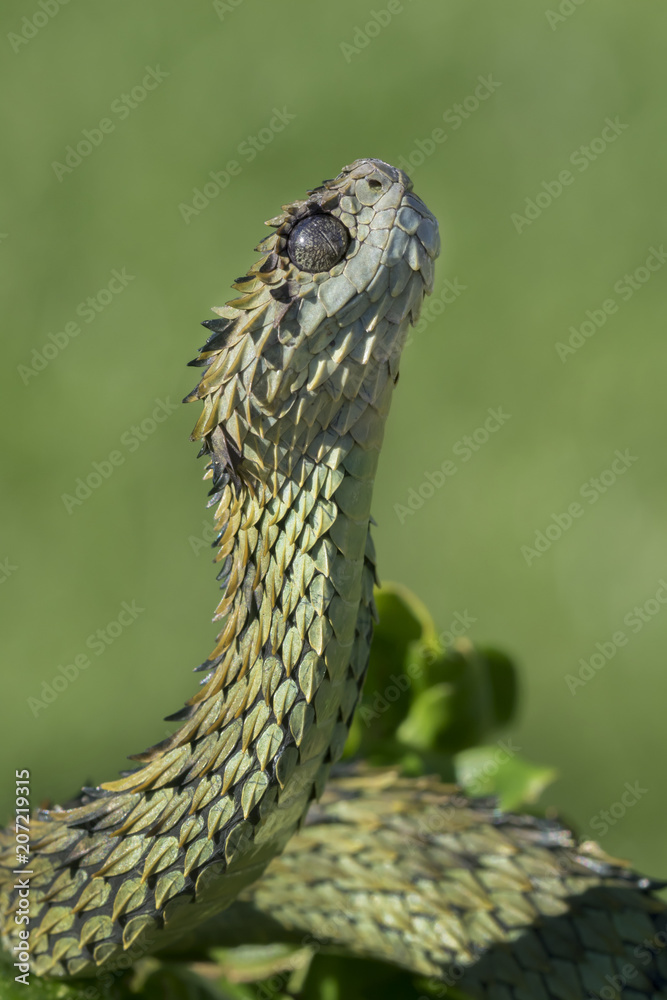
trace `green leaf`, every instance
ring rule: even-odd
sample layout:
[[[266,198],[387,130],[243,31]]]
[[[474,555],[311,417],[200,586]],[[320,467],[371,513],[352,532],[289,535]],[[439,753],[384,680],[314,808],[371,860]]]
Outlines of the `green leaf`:
[[[380,997],[384,1000],[417,1000],[424,995],[413,976],[404,971],[380,962],[355,958],[346,958],[343,962],[336,956],[318,954],[314,959],[308,976],[302,990],[299,994],[299,1000],[368,1000],[372,997]]]
[[[419,751],[427,751],[441,744],[445,735],[452,725],[453,717],[454,690],[451,684],[441,683],[432,686],[422,692],[414,699],[408,715],[397,731],[397,738],[407,746]]]
[[[495,650],[475,648],[468,639],[461,639],[452,647],[435,658],[425,655],[427,687],[414,696],[407,716],[398,729],[397,738],[406,745],[421,751],[428,750],[451,754],[480,743],[511,718],[516,706],[516,681],[514,665],[507,657]]]
[[[391,584],[376,592],[379,621],[374,634],[366,683],[345,750],[345,757],[358,756],[377,766],[401,764],[410,774],[434,772],[448,779],[452,773],[451,754],[484,742],[492,733],[510,720],[516,708],[517,694],[516,670],[510,658],[492,648],[477,648],[465,637],[445,650],[438,639],[432,618],[420,600],[405,587]]]
[[[291,992],[295,982],[302,982],[306,975],[313,955],[312,948],[283,943],[273,944],[252,944],[229,948],[211,948],[211,958],[216,964],[221,976],[233,983],[244,983],[281,976],[287,990],[288,984]]]
[[[485,647],[480,651],[486,662],[488,680],[490,687],[496,726],[506,725],[512,719],[516,711],[518,696],[518,682],[515,664],[507,655],[492,647]]]
[[[457,781],[470,796],[494,795],[499,798],[501,809],[514,810],[522,806],[534,804],[547,786],[553,782],[557,776],[556,769],[534,764],[519,756],[517,749],[509,739],[498,741],[495,745],[471,748],[457,755],[455,759]]]
[[[138,994],[142,1000],[253,1000],[253,991],[240,992],[247,989],[223,982],[216,983],[184,965],[165,963],[147,978]],[[201,966],[214,973],[216,966]],[[128,1000],[134,999],[128,995]]]
[[[381,746],[388,741],[390,745],[381,751],[376,763],[392,763],[396,757],[394,734],[408,712],[415,687],[415,679],[424,675],[423,655],[427,647],[438,649],[434,623],[422,602],[406,588],[396,584],[388,584],[374,593],[379,620],[375,628],[362,699],[355,715],[350,736],[346,745],[345,756],[359,755],[365,757],[377,755]]]

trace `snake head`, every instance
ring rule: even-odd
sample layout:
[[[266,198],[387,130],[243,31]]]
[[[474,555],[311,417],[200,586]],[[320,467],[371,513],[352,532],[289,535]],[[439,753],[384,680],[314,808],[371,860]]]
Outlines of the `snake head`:
[[[203,399],[205,408],[193,434],[213,458],[214,481],[228,474],[247,480],[267,468],[275,471],[285,460],[285,450],[301,452],[312,443],[312,428],[325,432],[338,419],[337,433],[345,433],[343,412],[349,413],[356,406],[378,405],[387,385],[397,381],[400,356],[411,324],[417,320],[424,296],[432,291],[434,262],[440,248],[437,221],[414,191],[406,173],[376,158],[355,160],[336,177],[309,191],[306,198],[284,206],[282,213],[266,223],[276,230],[255,248],[263,255],[233,286],[239,295],[215,311],[218,318],[203,323],[212,333],[193,364],[207,368],[199,384],[185,400]]]

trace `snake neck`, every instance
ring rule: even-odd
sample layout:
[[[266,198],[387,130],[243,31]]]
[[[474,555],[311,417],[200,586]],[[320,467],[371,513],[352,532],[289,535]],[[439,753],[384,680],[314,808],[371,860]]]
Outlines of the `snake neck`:
[[[177,940],[182,933],[226,906],[280,852],[325,784],[331,763],[340,757],[364,678],[372,632],[374,560],[369,528],[372,486],[402,348],[433,277],[433,261],[438,251],[437,225],[401,171],[375,160],[361,160],[270,221],[276,232],[259,245],[264,255],[234,287],[241,293],[204,324],[211,334],[193,365],[206,369],[189,398],[203,401],[202,413],[193,433],[206,457],[218,535],[216,559],[222,594],[215,615],[221,626],[213,651],[198,669],[206,672],[198,692],[172,719],[181,723],[172,736],[134,757],[138,768],[84,792],[72,807],[44,812],[33,823],[35,945],[39,973],[85,975],[137,945],[144,954]],[[0,862],[0,910],[9,929],[17,901],[7,859]]]
[[[178,749],[239,731],[241,751],[251,756],[258,736],[270,725],[274,726],[271,757],[287,743],[299,747],[306,722],[316,723],[324,739],[332,723],[340,728],[326,763],[339,758],[363,677],[371,631],[374,555],[369,533],[371,495],[394,380],[387,380],[381,393],[364,407],[338,401],[335,424],[299,425],[299,435],[292,434],[286,451],[271,450],[283,461],[258,463],[254,457],[261,451],[266,455],[265,439],[254,429],[262,424],[255,413],[244,440],[243,459],[220,470],[221,425],[217,425],[205,449],[214,453],[204,478],[213,480],[212,501],[216,506],[218,579],[223,593],[213,619],[223,622],[212,653],[196,670],[206,672],[199,690],[182,711],[169,718],[184,722],[170,738],[134,758],[147,766],[176,759]],[[141,772],[103,786],[111,792],[160,787],[161,779],[156,773],[148,787]],[[363,620],[361,647],[354,656],[361,607]],[[213,759],[196,773],[203,777],[214,765]],[[261,773],[268,762],[261,758]]]
[[[188,744],[230,729],[235,733],[243,714],[243,752],[270,719],[280,727],[294,701],[299,719],[312,717],[311,704],[323,739],[328,729],[321,719],[333,720],[344,702],[339,732],[327,762],[339,756],[363,675],[357,664],[354,671],[354,692],[344,690],[361,609],[364,641],[359,656],[365,661],[370,635],[374,559],[368,532],[373,484],[407,323],[396,324],[390,337],[379,342],[376,322],[351,334],[337,319],[322,323],[314,335],[304,323],[275,327],[271,312],[272,300],[256,302],[251,309],[226,306],[222,322],[212,321],[215,340],[225,331],[225,346],[212,354],[202,348],[208,371],[193,394],[204,400],[204,409],[192,437],[202,440],[202,453],[210,458],[204,478],[212,483],[210,504],[215,506],[218,577],[223,593],[213,619],[223,622],[213,651],[197,670],[207,671],[199,691],[175,718],[184,723],[170,738],[133,758],[150,766]],[[139,775],[104,784],[108,792],[150,788]],[[301,309],[317,307],[316,295],[301,300]],[[328,349],[326,362],[320,359],[324,344]]]

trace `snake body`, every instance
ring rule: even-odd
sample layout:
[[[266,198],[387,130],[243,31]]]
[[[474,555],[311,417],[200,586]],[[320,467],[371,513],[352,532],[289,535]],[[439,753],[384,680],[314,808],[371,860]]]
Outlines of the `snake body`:
[[[455,989],[479,1000],[634,1000],[667,997],[667,906],[653,891],[662,886],[633,872],[626,862],[608,857],[594,842],[579,843],[560,823],[500,812],[493,801],[469,798],[435,778],[405,779],[390,771],[362,769],[356,773],[333,776],[320,802],[310,807],[306,823],[257,883],[247,888],[230,908],[198,929],[195,940],[185,938],[180,945],[185,951],[214,945],[285,941],[388,962],[425,977],[429,996],[450,997]]]
[[[234,285],[238,295],[206,323],[211,335],[194,362],[206,370],[188,399],[204,402],[193,436],[207,457],[222,596],[215,615],[223,623],[198,692],[172,719],[181,723],[172,736],[136,757],[137,769],[82,793],[75,802],[38,813],[31,822],[30,949],[33,972],[53,976],[97,976],[103,987],[125,966],[154,950],[198,958],[212,945],[278,940],[323,942],[347,953],[387,961],[429,978],[429,995],[446,996],[456,989],[483,1000],[565,1000],[667,997],[667,911],[651,883],[554,823],[500,813],[492,802],[470,800],[433,778],[403,779],[394,773],[361,769],[326,779],[341,754],[366,671],[373,620],[374,555],[369,532],[371,493],[388,410],[406,335],[433,283],[433,264],[439,249],[437,224],[404,173],[377,159],[359,160],[269,221],[276,231],[257,247],[263,256]],[[14,946],[19,899],[13,829],[0,832],[0,922],[5,948]]]
[[[263,255],[234,286],[239,294],[205,324],[212,334],[194,363],[206,369],[190,398],[204,402],[194,434],[207,458],[218,536],[216,557],[223,594],[214,616],[223,622],[214,650],[200,668],[206,672],[199,691],[173,719],[182,723],[172,736],[136,757],[138,769],[84,792],[73,805],[44,812],[32,823],[31,950],[34,971],[55,976],[94,975],[98,966],[112,967],[126,949],[136,956],[172,944],[189,928],[225,907],[285,847],[342,751],[367,666],[373,615],[374,556],[369,531],[371,493],[385,423],[407,333],[433,283],[433,262],[439,250],[438,225],[403,172],[376,159],[358,160],[268,222],[276,231],[257,247]],[[11,845],[4,855],[2,911],[9,946],[18,901]]]

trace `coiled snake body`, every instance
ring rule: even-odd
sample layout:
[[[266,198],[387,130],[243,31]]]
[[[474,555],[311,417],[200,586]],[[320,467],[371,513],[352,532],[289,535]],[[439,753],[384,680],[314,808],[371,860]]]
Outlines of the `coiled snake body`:
[[[571,929],[582,922],[566,899],[598,890],[608,893],[598,908],[607,917],[612,893],[623,921],[608,948],[624,956],[639,933],[657,935],[664,909],[640,879],[573,845],[565,832],[475,806],[433,781],[414,782],[371,772],[335,779],[298,834],[309,806],[324,790],[331,765],[340,757],[364,678],[373,622],[374,555],[369,532],[371,494],[383,432],[406,336],[433,284],[433,267],[439,248],[437,224],[403,172],[377,159],[358,160],[268,222],[277,230],[259,245],[262,256],[234,286],[239,295],[204,324],[212,333],[195,362],[206,370],[189,398],[204,402],[194,433],[206,457],[218,532],[216,557],[223,594],[215,615],[223,622],[199,691],[173,719],[181,723],[174,735],[136,757],[138,769],[82,793],[77,802],[42,813],[31,822],[31,960],[35,973],[54,976],[91,976],[162,948],[186,948],[194,927],[200,941],[248,939],[263,933],[289,938],[310,931],[348,950],[396,962],[415,971],[443,977],[452,963],[482,969],[489,950],[555,918]],[[607,960],[599,926],[598,938],[544,947],[479,975],[474,995],[494,997],[586,996],[591,983],[575,982],[562,968]],[[12,831],[2,833],[0,912],[5,946],[12,948],[18,902]],[[643,966],[631,985],[638,996],[666,996],[664,973]],[[419,825],[434,804],[448,805],[436,830]],[[528,993],[518,978],[533,975]]]

